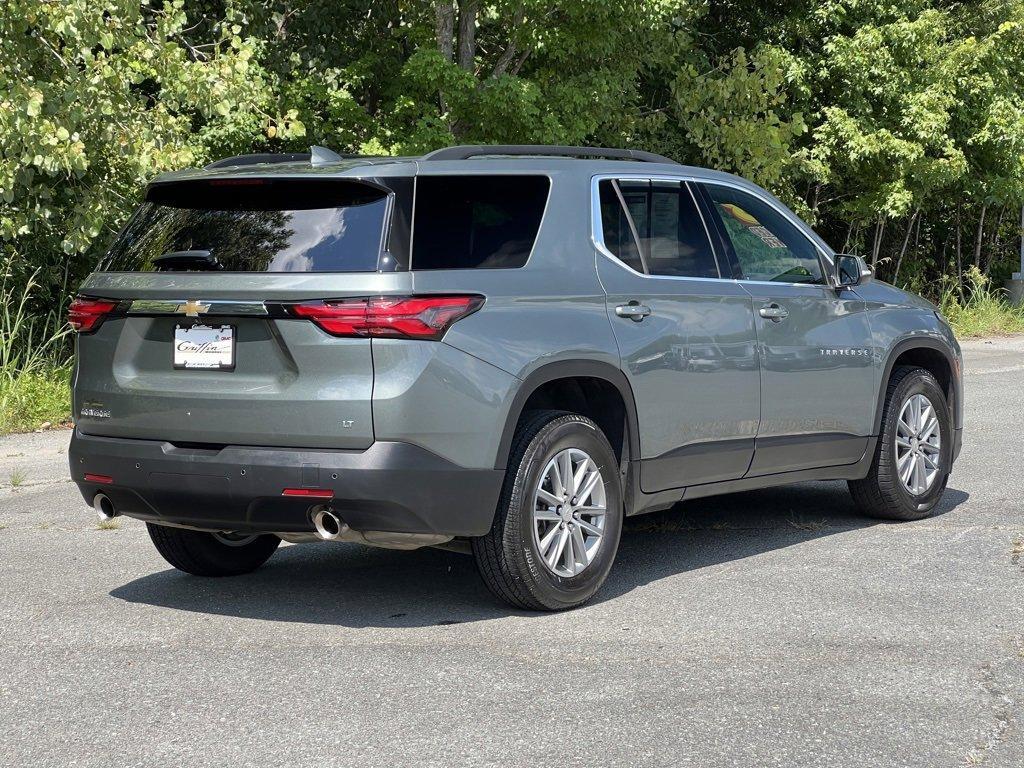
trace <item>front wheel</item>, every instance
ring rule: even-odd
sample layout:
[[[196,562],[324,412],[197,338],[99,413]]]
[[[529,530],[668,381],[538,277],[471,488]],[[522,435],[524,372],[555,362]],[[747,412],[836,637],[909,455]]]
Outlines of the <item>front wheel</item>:
[[[870,471],[866,478],[848,482],[854,500],[864,513],[873,517],[892,520],[916,520],[929,516],[939,501],[946,486],[952,462],[952,426],[945,394],[933,375],[925,369],[907,366],[896,368],[888,384],[881,431]]]
[[[564,610],[584,603],[601,587],[613,563],[621,533],[623,505],[618,461],[604,434],[593,421],[578,415],[557,411],[539,411],[528,414],[516,430],[502,494],[492,527],[488,534],[472,540],[473,552],[484,582],[496,596],[515,607],[536,610]]]
[[[252,535],[225,533],[209,533],[147,523],[148,532],[158,551],[168,563],[180,570],[194,575],[207,577],[239,575],[253,571],[269,559],[280,543],[280,539],[272,534]]]

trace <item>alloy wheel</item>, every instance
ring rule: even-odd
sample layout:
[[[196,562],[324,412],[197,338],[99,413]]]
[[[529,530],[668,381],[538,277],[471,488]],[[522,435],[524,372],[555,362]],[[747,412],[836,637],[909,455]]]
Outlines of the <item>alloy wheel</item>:
[[[903,485],[912,495],[919,496],[925,494],[933,485],[941,470],[941,432],[938,417],[930,400],[924,394],[913,394],[904,404],[900,411],[895,439],[897,472]]]
[[[561,451],[548,462],[535,492],[532,519],[534,542],[547,569],[558,576],[569,577],[578,575],[593,562],[603,542],[605,533],[606,503],[604,480],[599,468],[590,455],[581,449],[570,448]]]

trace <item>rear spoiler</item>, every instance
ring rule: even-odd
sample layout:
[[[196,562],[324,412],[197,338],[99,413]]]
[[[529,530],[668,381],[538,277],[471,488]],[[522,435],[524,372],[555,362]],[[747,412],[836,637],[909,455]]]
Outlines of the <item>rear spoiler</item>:
[[[307,162],[314,166],[333,164],[348,158],[360,157],[356,155],[342,156],[325,147],[313,145],[308,153],[262,153],[239,155],[218,160],[205,166],[205,170],[263,164],[273,164]]]

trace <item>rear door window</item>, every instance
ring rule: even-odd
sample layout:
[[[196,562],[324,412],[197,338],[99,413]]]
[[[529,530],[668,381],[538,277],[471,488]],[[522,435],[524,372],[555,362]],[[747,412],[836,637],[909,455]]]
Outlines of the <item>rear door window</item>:
[[[151,186],[145,202],[122,231],[99,267],[108,271],[347,272],[372,272],[378,269],[389,208],[389,190],[372,184],[341,180],[288,180],[241,178],[168,183]]]
[[[519,268],[526,263],[535,243],[548,198],[550,179],[545,176],[513,175],[478,175],[446,176],[421,176],[417,178],[411,270]]]
[[[602,231],[605,248],[618,259],[635,271],[642,273],[646,271],[640,252],[639,245],[631,216],[623,205],[624,199],[620,199],[621,191],[614,180],[607,179],[599,182],[599,189]]]
[[[719,272],[714,253],[703,221],[687,184],[679,181],[616,180],[599,181],[603,232],[606,246],[614,255],[635,270],[654,275],[685,277],[719,278]],[[615,188],[622,197],[619,203]]]

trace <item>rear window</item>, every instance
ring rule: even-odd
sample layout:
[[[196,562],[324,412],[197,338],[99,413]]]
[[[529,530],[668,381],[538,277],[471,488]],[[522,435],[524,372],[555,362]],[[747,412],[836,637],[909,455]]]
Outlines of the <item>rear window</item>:
[[[238,179],[183,182],[155,185],[148,190],[146,201],[131,219],[108,252],[100,268],[107,271],[219,271],[260,272],[376,272],[382,255],[382,239],[388,211],[388,190],[373,184],[341,180]]]
[[[412,270],[518,268],[526,263],[536,239],[548,197],[550,179],[545,176],[507,175],[473,175],[469,176],[421,176],[417,178],[411,266]]]

